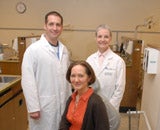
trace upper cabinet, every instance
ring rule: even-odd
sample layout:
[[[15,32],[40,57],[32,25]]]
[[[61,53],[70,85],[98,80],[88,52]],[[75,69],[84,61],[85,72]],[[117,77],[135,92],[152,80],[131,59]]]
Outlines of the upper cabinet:
[[[13,43],[15,44],[13,45],[15,49],[16,47],[16,53],[17,51],[16,57],[18,57],[13,59],[12,57],[7,59],[0,60],[0,74],[4,74],[19,75],[21,74],[21,65],[23,58],[24,53],[27,47],[32,43],[39,39],[40,36],[30,36],[26,37],[18,37]]]

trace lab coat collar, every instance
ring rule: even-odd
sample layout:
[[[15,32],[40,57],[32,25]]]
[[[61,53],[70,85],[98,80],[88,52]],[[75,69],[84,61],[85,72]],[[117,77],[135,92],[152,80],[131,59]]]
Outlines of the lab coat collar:
[[[102,65],[100,69],[100,73],[107,67],[108,67],[113,58],[113,51],[109,48],[105,53],[105,57]]]
[[[44,35],[45,34],[42,34],[40,40],[41,40],[44,42],[42,43],[44,47],[45,47],[50,51],[56,55],[56,51],[55,53],[54,49],[52,49],[52,47],[47,40]],[[59,54],[60,60],[62,58],[62,54],[64,50],[64,45],[59,41],[58,40],[59,46]]]
[[[106,50],[106,51],[102,53],[98,50],[97,54],[98,52],[98,56],[104,55],[102,56],[106,57],[108,53],[108,51],[109,49]]]

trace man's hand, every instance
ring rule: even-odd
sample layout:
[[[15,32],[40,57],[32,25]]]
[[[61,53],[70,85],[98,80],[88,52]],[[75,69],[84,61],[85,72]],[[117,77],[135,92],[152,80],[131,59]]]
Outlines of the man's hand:
[[[38,120],[40,117],[40,111],[35,112],[29,113],[31,118]]]

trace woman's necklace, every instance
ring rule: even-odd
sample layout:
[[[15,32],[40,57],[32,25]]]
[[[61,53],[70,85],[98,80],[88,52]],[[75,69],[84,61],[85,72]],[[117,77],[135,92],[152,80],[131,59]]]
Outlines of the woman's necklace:
[[[79,99],[80,98],[78,94],[76,97],[75,104],[76,108],[77,107],[79,100]]]
[[[74,114],[78,105],[79,99],[79,95],[77,95],[75,101],[74,110],[73,108],[73,112]]]

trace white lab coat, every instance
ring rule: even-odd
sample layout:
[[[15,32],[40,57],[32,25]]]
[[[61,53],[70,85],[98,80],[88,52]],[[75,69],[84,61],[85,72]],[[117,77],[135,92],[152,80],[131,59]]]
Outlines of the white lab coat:
[[[66,101],[71,94],[71,88],[65,78],[67,69],[68,69],[69,63],[69,57],[68,52],[65,46],[60,42],[59,43],[60,58],[59,60],[56,54],[56,53],[52,47],[45,38],[43,34],[38,42],[36,42],[30,45],[26,50],[24,54],[24,56],[22,64],[22,86],[24,94],[26,101],[27,108],[29,113],[31,112],[40,111],[42,117],[38,120],[31,119],[29,116],[29,120],[30,130],[58,130],[60,120],[63,113],[65,107]]]
[[[93,54],[87,58],[87,62],[91,65],[95,72],[97,79],[97,80],[100,84],[100,93],[109,100],[112,105],[118,110],[119,110],[120,103],[122,99],[124,92],[125,88],[126,76],[126,66],[124,61],[121,57],[116,54],[110,49],[108,49],[107,54],[105,57],[104,61],[101,67],[99,66],[98,59],[98,52],[97,52]]]

